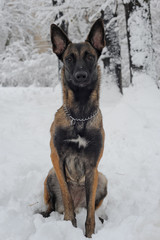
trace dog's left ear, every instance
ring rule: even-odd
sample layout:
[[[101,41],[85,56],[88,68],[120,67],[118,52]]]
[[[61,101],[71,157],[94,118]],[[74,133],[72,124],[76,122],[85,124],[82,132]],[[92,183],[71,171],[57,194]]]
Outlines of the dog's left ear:
[[[106,45],[105,43],[105,39],[104,26],[103,21],[101,18],[97,20],[93,25],[86,40],[87,41],[96,49],[98,56],[98,58],[101,54],[102,50],[105,46]]]

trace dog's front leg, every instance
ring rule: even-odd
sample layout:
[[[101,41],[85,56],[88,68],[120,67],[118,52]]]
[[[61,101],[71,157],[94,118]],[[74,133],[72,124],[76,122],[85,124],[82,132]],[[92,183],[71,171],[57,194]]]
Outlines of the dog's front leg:
[[[58,179],[61,190],[63,200],[64,208],[64,220],[70,220],[75,227],[77,226],[76,221],[74,210],[73,202],[70,194],[68,188],[68,186],[65,179],[63,167],[63,163],[61,163],[57,152],[53,144],[51,147],[51,157],[52,163],[53,163],[57,178]]]
[[[87,236],[85,237],[91,238],[93,233],[94,233],[95,225],[95,201],[96,193],[98,182],[98,172],[96,166],[95,168],[91,168],[93,169],[89,171],[91,172],[87,172],[86,177],[85,183],[86,191],[87,209],[87,216],[85,225],[86,231],[85,235]]]

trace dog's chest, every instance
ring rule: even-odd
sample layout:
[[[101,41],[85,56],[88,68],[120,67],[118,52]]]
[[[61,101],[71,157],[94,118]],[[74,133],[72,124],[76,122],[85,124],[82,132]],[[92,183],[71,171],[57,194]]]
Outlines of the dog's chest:
[[[68,128],[63,128],[61,127],[56,130],[55,135],[53,141],[59,155],[62,160],[64,160],[67,158],[77,158],[94,165],[96,165],[98,158],[102,145],[102,136],[100,130],[98,129],[92,128],[94,129],[88,129],[86,128],[81,131],[76,131],[78,130],[74,127],[72,126]]]
[[[76,127],[78,126],[71,126],[67,128],[59,128],[56,132],[55,137],[56,141],[55,142],[59,148],[63,149],[65,148],[69,149],[70,153],[70,155],[72,151],[77,152],[75,151],[81,152],[85,149],[86,150],[90,145],[91,147],[92,143],[90,140],[90,136],[92,133],[93,132],[83,128],[80,129]]]
[[[73,145],[76,144],[78,148],[86,148],[89,143],[89,141],[87,141],[87,140],[83,135],[83,137],[78,134],[76,136],[66,139],[64,139],[64,142],[67,143],[73,143]]]

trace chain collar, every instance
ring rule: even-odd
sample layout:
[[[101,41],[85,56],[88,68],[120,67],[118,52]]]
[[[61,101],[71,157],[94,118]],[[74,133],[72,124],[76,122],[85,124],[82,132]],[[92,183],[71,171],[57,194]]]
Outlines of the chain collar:
[[[65,105],[63,106],[64,110],[64,111],[66,114],[71,120],[71,125],[75,125],[77,121],[78,122],[85,122],[92,119],[93,118],[98,114],[99,110],[99,108],[96,110],[98,111],[96,111],[90,116],[86,118],[80,118],[82,119],[72,117],[69,111]]]

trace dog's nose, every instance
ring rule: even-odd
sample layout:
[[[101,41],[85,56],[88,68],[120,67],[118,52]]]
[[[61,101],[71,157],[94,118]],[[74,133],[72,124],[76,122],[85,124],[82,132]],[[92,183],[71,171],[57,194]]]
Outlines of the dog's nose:
[[[83,71],[79,71],[75,73],[75,77],[77,81],[85,81],[87,77],[88,73],[87,75],[87,72]]]

